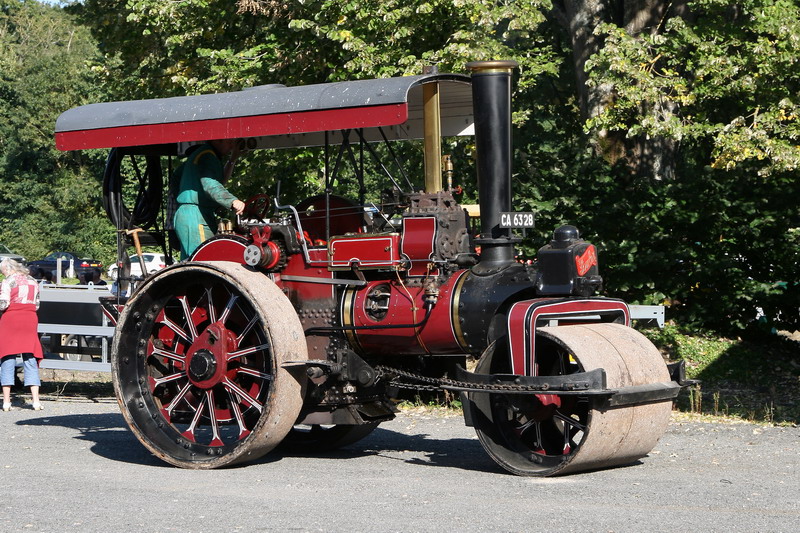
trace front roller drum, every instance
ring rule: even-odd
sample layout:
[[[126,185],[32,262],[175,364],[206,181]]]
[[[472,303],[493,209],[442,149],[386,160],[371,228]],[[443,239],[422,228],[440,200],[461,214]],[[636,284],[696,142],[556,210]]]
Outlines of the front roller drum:
[[[306,380],[305,373],[293,374],[282,366],[284,362],[308,359],[302,326],[290,302],[276,285],[264,275],[228,261],[183,264],[163,270],[146,281],[128,302],[116,328],[112,357],[112,377],[117,398],[128,425],[145,447],[164,461],[183,468],[208,469],[257,459],[279,444],[291,429],[301,410]]]
[[[648,454],[667,429],[672,407],[672,400],[663,400],[647,403],[610,407],[606,395],[585,395],[470,393],[472,419],[481,443],[490,456],[503,468],[517,475],[546,476],[596,469],[631,463]],[[670,376],[661,354],[644,336],[629,327],[610,323],[537,328],[535,364],[540,376],[564,375],[601,368],[606,372],[608,389],[669,382]],[[496,374],[509,373],[509,357],[506,348],[495,342],[485,351],[477,367],[477,373]]]

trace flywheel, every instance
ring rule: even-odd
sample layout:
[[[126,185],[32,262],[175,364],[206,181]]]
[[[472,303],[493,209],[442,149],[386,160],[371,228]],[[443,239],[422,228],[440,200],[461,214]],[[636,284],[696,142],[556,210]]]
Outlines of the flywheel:
[[[480,441],[487,453],[503,468],[518,475],[545,476],[595,469],[630,463],[648,454],[667,429],[672,407],[671,399],[630,405],[609,406],[608,396],[537,394],[469,393],[472,419]],[[537,329],[535,365],[540,376],[565,375],[599,368],[605,370],[608,389],[670,382],[669,372],[658,349],[636,330],[618,324],[593,324],[547,327]],[[477,372],[487,374],[509,373],[509,356],[504,344],[496,342],[489,346],[479,361]]]
[[[149,278],[129,300],[117,325],[112,354],[112,373],[115,390],[123,415],[131,429],[144,446],[164,461],[185,468],[208,469],[257,459],[279,444],[290,431],[302,407],[306,377],[304,373],[295,374],[283,367],[283,362],[307,359],[307,348],[301,324],[289,300],[273,282],[262,274],[230,262],[185,263],[167,268]]]

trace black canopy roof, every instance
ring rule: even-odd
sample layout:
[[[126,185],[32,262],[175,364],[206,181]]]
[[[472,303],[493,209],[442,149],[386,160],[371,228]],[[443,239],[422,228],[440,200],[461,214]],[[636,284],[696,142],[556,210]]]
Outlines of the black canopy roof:
[[[422,138],[422,84],[439,82],[442,131],[443,136],[472,134],[472,102],[470,77],[458,74],[429,74],[416,76],[341,82],[292,87],[277,85],[259,86],[236,92],[133,101],[90,104],[66,111],[56,120],[56,147],[62,150],[154,145],[228,138],[255,138],[258,147],[318,146],[327,141],[334,143],[341,139],[341,130],[362,129],[367,140]]]

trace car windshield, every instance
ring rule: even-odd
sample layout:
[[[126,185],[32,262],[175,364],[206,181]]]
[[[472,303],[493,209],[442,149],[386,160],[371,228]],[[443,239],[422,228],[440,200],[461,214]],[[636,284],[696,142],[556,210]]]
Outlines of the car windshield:
[[[149,262],[159,261],[163,262],[163,257],[161,254],[149,253],[143,253],[142,257],[145,263],[151,263]],[[137,255],[130,255],[129,258],[131,263],[138,263],[139,259]]]

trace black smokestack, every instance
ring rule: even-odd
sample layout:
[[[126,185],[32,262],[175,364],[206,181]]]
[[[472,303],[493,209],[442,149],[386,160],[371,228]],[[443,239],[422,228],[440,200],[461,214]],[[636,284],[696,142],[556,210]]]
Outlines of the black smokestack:
[[[519,240],[512,237],[511,230],[500,228],[500,214],[511,210],[511,170],[512,152],[511,129],[511,81],[513,69],[518,66],[517,61],[498,61],[469,62],[467,66],[472,72],[473,109],[477,155],[477,170],[481,216],[481,236],[475,242],[482,247],[480,263],[472,270],[477,274],[489,274],[502,270],[514,261],[514,243]]]

